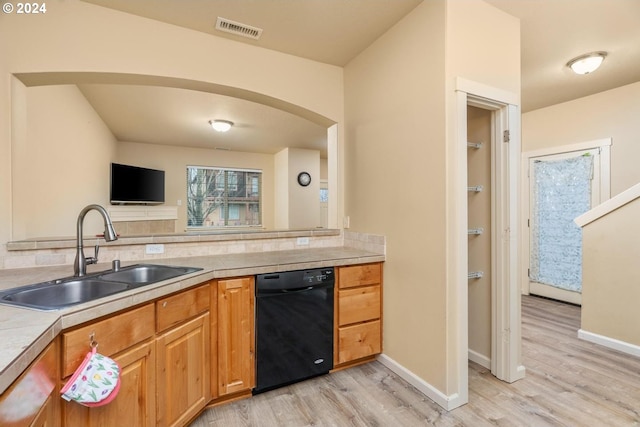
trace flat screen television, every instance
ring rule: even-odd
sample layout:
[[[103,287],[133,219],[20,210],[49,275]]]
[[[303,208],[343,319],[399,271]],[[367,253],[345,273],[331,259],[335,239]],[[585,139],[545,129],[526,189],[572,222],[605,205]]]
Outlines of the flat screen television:
[[[165,172],[161,170],[150,169],[134,166],[115,163],[111,163],[110,186],[110,202],[115,205],[122,204],[162,204],[165,200]]]

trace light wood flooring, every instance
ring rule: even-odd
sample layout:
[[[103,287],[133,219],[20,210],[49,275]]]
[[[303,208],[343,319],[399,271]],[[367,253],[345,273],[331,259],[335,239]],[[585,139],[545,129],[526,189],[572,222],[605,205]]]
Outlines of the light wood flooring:
[[[526,378],[511,384],[499,381],[486,369],[474,363],[469,362],[469,403],[448,413],[378,362],[374,362],[275,390],[250,398],[209,409],[192,423],[191,427],[295,426],[492,426],[640,426],[640,359],[580,340],[576,337],[580,322],[580,307],[535,297],[523,296],[522,310],[523,361],[526,368]]]

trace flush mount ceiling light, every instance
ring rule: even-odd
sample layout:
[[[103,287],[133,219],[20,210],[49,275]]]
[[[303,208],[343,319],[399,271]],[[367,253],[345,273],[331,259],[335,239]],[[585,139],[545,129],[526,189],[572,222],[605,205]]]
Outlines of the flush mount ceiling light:
[[[588,54],[582,55],[571,60],[566,64],[577,74],[582,74],[580,75],[588,74],[596,70],[602,63],[607,54],[606,52],[593,52]]]
[[[213,129],[219,132],[228,132],[233,125],[233,122],[225,120],[210,120],[209,122]]]

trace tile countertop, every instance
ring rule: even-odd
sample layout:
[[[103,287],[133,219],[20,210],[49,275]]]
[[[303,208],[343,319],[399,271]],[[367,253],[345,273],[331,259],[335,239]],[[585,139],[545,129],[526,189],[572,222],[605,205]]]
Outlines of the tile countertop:
[[[345,247],[324,248],[196,257],[146,260],[124,263],[122,267],[139,263],[160,264],[203,268],[197,272],[127,291],[95,301],[55,311],[44,311],[0,305],[0,359],[0,393],[4,392],[11,384],[62,330],[193,286],[211,279],[269,273],[312,268],[358,264],[385,261],[384,254]],[[72,276],[72,265],[29,269],[0,270],[0,290]],[[110,269],[110,264],[89,265],[88,274]]]

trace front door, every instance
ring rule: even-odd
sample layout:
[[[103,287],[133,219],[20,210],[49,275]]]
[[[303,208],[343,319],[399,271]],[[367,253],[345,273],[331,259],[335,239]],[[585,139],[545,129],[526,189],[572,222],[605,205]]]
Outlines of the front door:
[[[582,230],[572,221],[600,202],[599,165],[600,158],[598,149],[591,149],[529,158],[530,206],[529,225],[530,237],[529,292],[533,294],[576,304],[581,304],[582,264]]]

